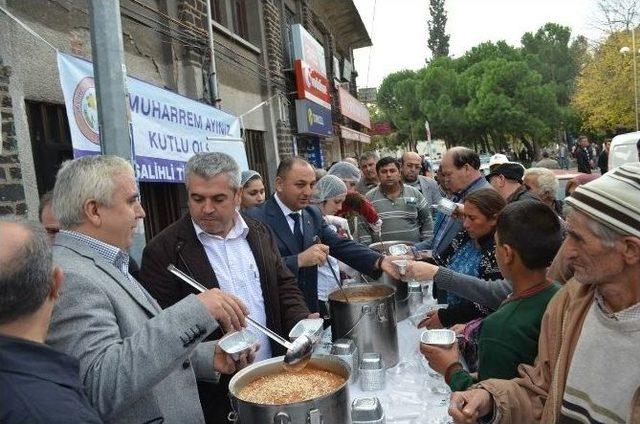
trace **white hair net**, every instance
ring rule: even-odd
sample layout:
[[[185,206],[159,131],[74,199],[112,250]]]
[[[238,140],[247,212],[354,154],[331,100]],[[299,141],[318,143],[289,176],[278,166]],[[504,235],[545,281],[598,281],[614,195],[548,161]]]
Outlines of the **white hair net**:
[[[321,203],[329,199],[346,194],[347,192],[347,188],[344,182],[338,177],[334,175],[326,175],[319,180],[316,184],[314,190],[311,200],[312,203]]]
[[[338,162],[331,167],[328,172],[329,175],[334,175],[344,181],[359,181],[361,177],[361,171],[355,166],[348,162],[342,161]]]

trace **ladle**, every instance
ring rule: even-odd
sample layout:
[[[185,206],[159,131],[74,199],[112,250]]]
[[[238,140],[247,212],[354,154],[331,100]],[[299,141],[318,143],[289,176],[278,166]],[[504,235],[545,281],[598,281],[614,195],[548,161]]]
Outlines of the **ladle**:
[[[253,325],[264,334],[287,349],[284,359],[283,365],[285,369],[295,371],[304,368],[309,361],[313,350],[313,344],[310,338],[304,334],[298,337],[291,343],[279,335],[248,316],[245,316],[246,320]],[[167,268],[167,270],[197,290],[202,293],[206,292],[208,289],[198,282],[177,268],[171,263]]]
[[[347,295],[342,286],[340,279],[331,265],[327,259],[327,264],[337,284],[339,289],[347,304],[349,304],[350,303]],[[320,237],[316,235],[313,239],[314,244],[320,244],[321,242]]]

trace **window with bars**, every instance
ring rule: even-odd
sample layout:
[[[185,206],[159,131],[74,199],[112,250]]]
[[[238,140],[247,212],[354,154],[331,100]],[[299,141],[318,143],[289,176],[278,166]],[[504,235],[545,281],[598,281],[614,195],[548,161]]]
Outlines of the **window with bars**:
[[[63,161],[73,158],[71,139],[66,110],[64,105],[25,100],[25,103],[30,134],[34,164],[39,195],[43,194],[53,188],[58,170]]]
[[[247,17],[246,0],[232,0],[232,12],[234,24],[234,32],[245,40],[249,40],[248,18]]]
[[[264,132],[255,130],[246,130],[245,128],[244,132],[245,148],[250,169],[257,171],[262,176],[267,196],[270,192],[269,188],[268,171],[264,141]]]

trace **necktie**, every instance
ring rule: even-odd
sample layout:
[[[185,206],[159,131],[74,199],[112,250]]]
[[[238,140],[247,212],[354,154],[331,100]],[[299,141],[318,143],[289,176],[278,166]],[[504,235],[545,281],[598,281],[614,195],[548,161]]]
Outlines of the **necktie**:
[[[289,216],[293,219],[294,223],[294,230],[293,232],[294,238],[298,244],[299,250],[302,251],[303,249],[303,235],[301,229],[301,224],[300,220],[301,218],[301,214],[297,213],[293,212],[295,213],[290,213]]]

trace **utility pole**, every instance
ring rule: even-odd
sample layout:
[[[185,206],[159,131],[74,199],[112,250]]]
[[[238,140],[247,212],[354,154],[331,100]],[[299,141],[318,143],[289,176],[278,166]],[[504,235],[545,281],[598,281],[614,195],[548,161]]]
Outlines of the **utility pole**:
[[[214,47],[213,24],[211,1],[206,0],[207,12],[207,29],[210,52],[210,68],[207,80],[209,85],[209,91],[211,104],[218,109],[220,105],[220,100],[218,97],[218,86]]]
[[[127,94],[125,82],[126,75],[125,68],[119,0],[102,1],[98,0],[89,0],[89,6],[92,52],[99,122],[101,146],[102,153],[120,156],[132,162],[132,151],[130,133],[130,115],[127,103]]]
[[[105,1],[101,0],[89,0],[89,7],[93,65],[97,100],[101,147],[102,154],[119,156],[133,164],[133,156],[130,126],[130,109],[127,101],[128,95],[125,82],[126,76],[120,14],[120,0]],[[145,243],[144,226],[140,219],[133,238],[133,244],[128,253],[139,263]]]

